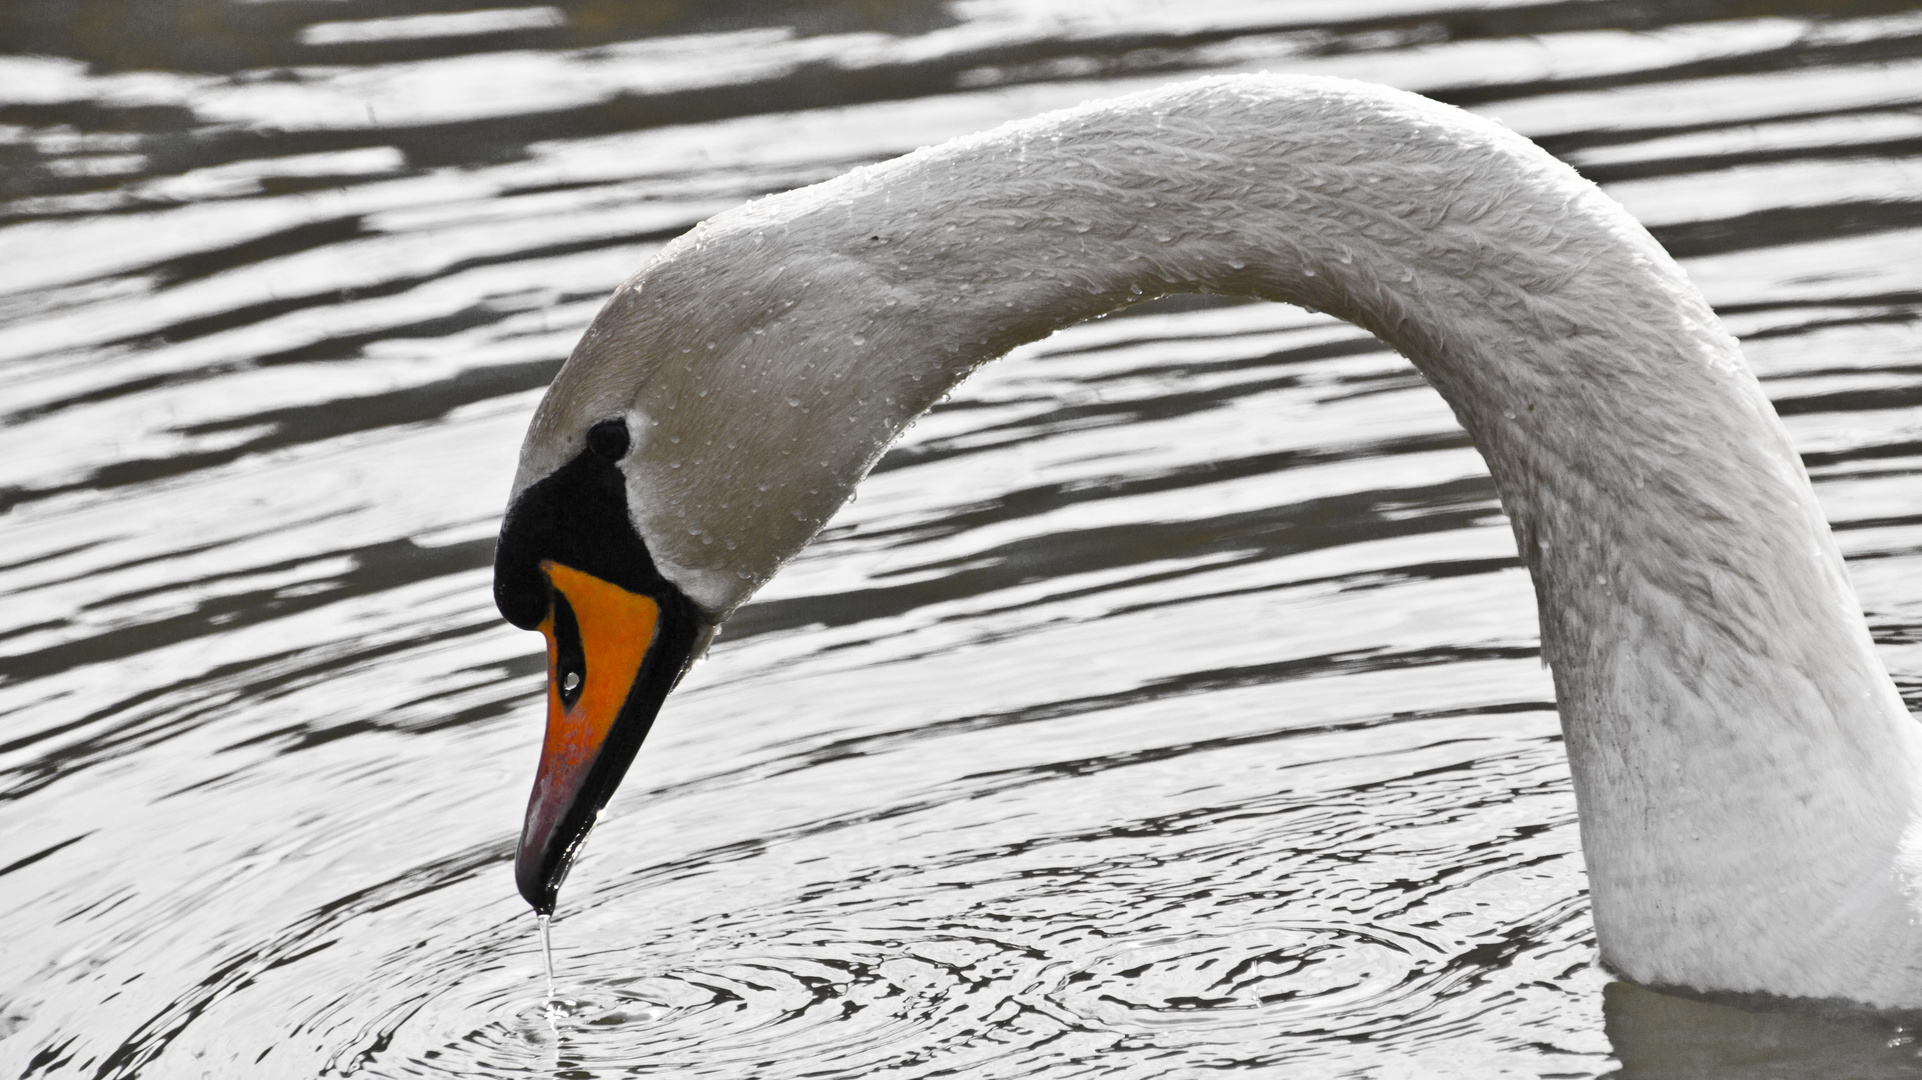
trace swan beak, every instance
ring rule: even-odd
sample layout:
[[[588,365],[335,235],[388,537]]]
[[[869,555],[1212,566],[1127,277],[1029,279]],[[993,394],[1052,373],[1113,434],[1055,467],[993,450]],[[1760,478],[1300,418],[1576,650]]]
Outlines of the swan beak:
[[[675,625],[681,605],[668,605],[549,559],[539,563],[551,587],[551,607],[537,628],[547,641],[548,677],[546,733],[514,865],[518,890],[539,914],[552,914],[561,884],[600,811],[618,785],[667,694],[687,666],[701,628]]]

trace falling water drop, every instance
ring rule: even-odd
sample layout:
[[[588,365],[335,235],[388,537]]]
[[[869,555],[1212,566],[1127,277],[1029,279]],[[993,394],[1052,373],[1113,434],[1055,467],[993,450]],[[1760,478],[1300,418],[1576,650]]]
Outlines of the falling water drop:
[[[548,914],[537,914],[537,921],[546,981],[546,997],[551,1003],[556,997],[554,969],[552,957],[550,927],[552,917]]]

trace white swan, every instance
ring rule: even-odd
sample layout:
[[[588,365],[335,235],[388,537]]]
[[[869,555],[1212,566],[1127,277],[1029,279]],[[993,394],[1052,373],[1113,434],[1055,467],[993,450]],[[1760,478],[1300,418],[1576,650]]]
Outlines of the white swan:
[[[1603,961],[1642,984],[1848,1001],[1876,1008],[1922,1007],[1918,733],[1873,648],[1841,560],[1794,449],[1733,341],[1676,265],[1622,208],[1530,142],[1496,125],[1411,94],[1339,80],[1253,76],[1207,80],[1045,115],[721,213],[675,242],[610,298],[551,387],[528,432],[497,559],[496,598],[510,621],[549,632],[550,726],[516,868],[523,893],[542,912],[671,685],[714,628],[813,536],[907,423],[976,366],[1053,330],[1153,294],[1210,291],[1313,305],[1362,325],[1411,358],[1450,404],[1487,460],[1537,590],[1544,654],[1555,675]]]

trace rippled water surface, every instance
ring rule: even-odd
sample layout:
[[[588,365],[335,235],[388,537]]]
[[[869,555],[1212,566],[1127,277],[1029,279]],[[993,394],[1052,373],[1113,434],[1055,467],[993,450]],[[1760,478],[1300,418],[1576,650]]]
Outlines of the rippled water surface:
[[[536,936],[508,866],[540,735],[540,642],[501,623],[488,595],[492,538],[529,411],[605,293],[675,234],[718,209],[1016,117],[1201,73],[1267,69],[1352,75],[1426,92],[1508,122],[1600,182],[1669,244],[1740,336],[1807,459],[1889,664],[1915,704],[1922,662],[1922,9],[1899,3],[936,0],[623,4],[604,0],[476,11],[482,0],[44,0],[0,9],[0,873],[0,1073],[8,1076],[1189,1077],[1227,1070],[1286,1077],[1909,1076],[1916,1048],[1893,1026],[1740,1012],[1627,987],[1596,966],[1572,797],[1527,579],[1479,456],[1411,366],[1350,326],[1283,306],[1169,299],[1066,331],[985,370],[914,428],[820,539],[739,617],[675,696],[569,882],[555,931],[560,1000],[546,1001]]]

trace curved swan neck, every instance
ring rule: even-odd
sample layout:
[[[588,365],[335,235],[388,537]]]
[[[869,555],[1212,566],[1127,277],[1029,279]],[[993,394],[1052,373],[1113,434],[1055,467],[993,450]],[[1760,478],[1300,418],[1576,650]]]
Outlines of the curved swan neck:
[[[630,397],[650,440],[629,473],[641,529],[668,572],[717,612],[733,607],[819,528],[903,425],[975,366],[1056,328],[1158,292],[1216,292],[1311,304],[1362,325],[1411,358],[1449,402],[1487,460],[1534,581],[1572,765],[1603,958],[1645,983],[1922,1006],[1922,942],[1913,926],[1911,830],[1922,747],[1869,639],[1836,548],[1784,428],[1705,301],[1642,228],[1588,182],[1507,130],[1415,96],[1334,80],[1248,77],[1211,81],[1039,118],[749,205],[691,233],[614,298],[561,378],[585,397]],[[597,364],[603,352],[640,339],[649,355]],[[654,378],[682,365],[699,378]]]

